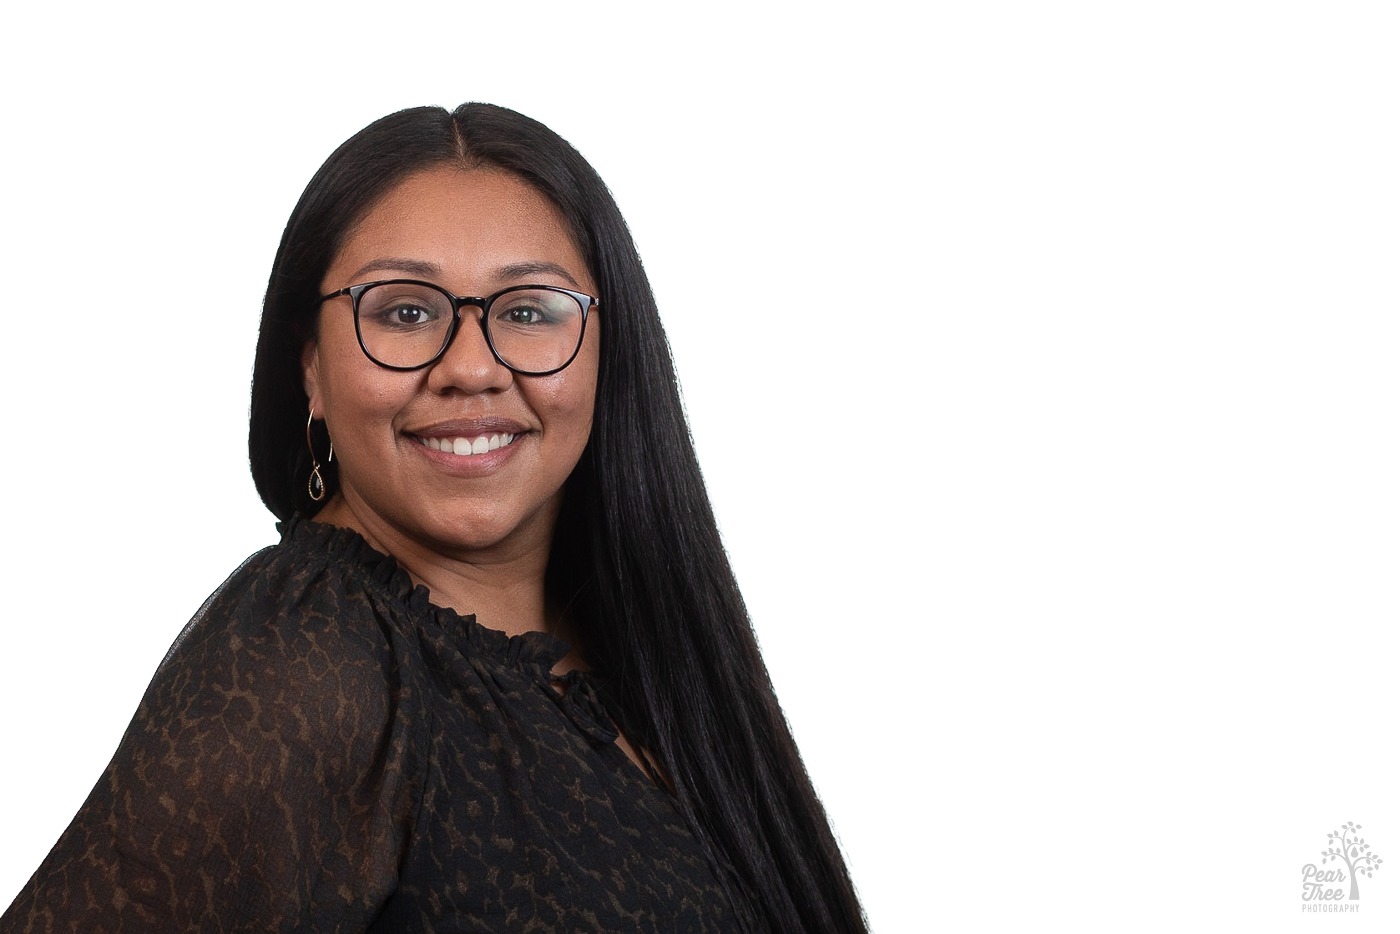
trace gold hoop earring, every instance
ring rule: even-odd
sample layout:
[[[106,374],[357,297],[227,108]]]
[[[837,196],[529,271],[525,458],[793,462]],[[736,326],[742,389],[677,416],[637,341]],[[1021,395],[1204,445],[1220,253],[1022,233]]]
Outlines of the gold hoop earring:
[[[306,438],[308,450],[312,461],[312,470],[308,479],[307,488],[308,495],[313,502],[321,502],[326,496],[326,485],[320,471],[320,465],[316,457],[311,436],[311,429],[314,419],[314,411],[309,413],[306,428]],[[327,464],[333,463],[334,453],[333,442],[330,447]]]

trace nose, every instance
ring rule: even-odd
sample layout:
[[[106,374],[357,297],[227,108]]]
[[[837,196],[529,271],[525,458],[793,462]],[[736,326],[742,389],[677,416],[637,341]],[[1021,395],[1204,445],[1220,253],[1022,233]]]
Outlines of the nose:
[[[475,307],[465,306],[460,310],[461,320],[450,343],[442,357],[428,369],[428,387],[437,392],[459,391],[473,393],[506,389],[513,379],[513,373],[495,357],[487,341],[482,321],[482,310]]]

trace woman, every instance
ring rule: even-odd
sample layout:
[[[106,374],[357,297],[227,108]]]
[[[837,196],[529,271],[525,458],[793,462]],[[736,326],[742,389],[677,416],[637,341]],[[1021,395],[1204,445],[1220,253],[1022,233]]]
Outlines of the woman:
[[[380,119],[340,147],[312,180],[285,229],[267,293],[254,373],[250,449],[256,487],[281,524],[282,542],[250,558],[204,605],[163,662],[113,762],[67,832],[3,919],[0,930],[434,930],[864,930],[854,891],[770,686],[700,478],[657,311],[628,231],[602,181],[569,145],[542,125],[502,108],[470,103],[453,112],[421,107]]]

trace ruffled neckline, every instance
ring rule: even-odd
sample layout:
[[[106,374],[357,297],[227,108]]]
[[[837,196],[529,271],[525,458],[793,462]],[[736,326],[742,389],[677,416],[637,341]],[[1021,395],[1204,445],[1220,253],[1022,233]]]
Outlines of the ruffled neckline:
[[[355,567],[370,586],[403,606],[414,618],[431,620],[444,631],[464,637],[475,652],[510,665],[551,668],[571,651],[570,643],[549,633],[534,631],[513,635],[481,625],[472,614],[464,615],[451,608],[434,604],[425,585],[415,583],[393,557],[376,549],[355,530],[314,521],[299,514],[276,524],[283,545],[322,552],[337,562]]]

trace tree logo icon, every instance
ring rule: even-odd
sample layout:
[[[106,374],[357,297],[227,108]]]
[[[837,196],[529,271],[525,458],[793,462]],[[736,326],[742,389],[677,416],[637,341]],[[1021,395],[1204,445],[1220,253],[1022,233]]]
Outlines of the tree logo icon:
[[[1322,852],[1322,863],[1338,862],[1346,866],[1345,876],[1340,871],[1340,867],[1324,875],[1334,877],[1336,881],[1342,881],[1349,876],[1350,880],[1349,900],[1359,900],[1360,896],[1358,884],[1359,876],[1363,874],[1369,879],[1384,860],[1371,852],[1371,846],[1359,834],[1362,825],[1347,822],[1339,830],[1328,833],[1328,849]],[[1338,888],[1336,897],[1341,896]],[[1314,873],[1318,877],[1324,874]]]

